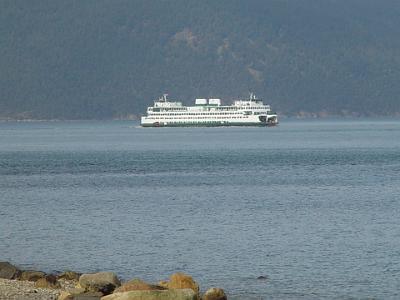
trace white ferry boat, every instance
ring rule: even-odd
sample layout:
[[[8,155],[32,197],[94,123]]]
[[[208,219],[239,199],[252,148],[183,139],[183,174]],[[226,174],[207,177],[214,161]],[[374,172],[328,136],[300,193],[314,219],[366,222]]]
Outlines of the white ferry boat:
[[[216,126],[272,126],[278,123],[277,113],[271,112],[270,106],[265,104],[251,92],[249,99],[241,100],[235,100],[232,105],[221,105],[221,99],[195,99],[195,106],[185,106],[179,101],[171,101],[167,99],[167,94],[155,101],[153,107],[147,107],[147,115],[141,117],[141,126],[146,127],[169,127]]]

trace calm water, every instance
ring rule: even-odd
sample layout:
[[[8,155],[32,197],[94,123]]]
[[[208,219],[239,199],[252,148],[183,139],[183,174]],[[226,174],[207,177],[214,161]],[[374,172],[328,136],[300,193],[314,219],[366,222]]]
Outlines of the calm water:
[[[173,272],[183,271],[192,275],[204,289],[215,285],[225,288],[232,299],[400,299],[400,121],[365,121],[288,121],[275,128],[139,128],[132,122],[0,123],[0,260],[7,260],[26,268],[36,268],[48,271],[70,269],[86,272],[111,269],[125,279],[137,277],[150,281],[165,279]],[[260,275],[267,276],[267,280],[256,280]]]

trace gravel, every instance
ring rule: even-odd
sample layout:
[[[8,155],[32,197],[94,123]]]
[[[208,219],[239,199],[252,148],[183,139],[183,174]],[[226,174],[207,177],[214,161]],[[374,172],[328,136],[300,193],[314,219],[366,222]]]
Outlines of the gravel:
[[[56,300],[58,296],[61,291],[60,289],[49,289],[37,288],[34,286],[34,282],[26,281],[9,280],[5,279],[0,279],[0,300]]]

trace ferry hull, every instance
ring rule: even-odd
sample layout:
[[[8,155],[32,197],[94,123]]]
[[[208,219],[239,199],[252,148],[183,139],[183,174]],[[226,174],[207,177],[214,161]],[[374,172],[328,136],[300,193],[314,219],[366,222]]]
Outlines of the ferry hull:
[[[144,127],[223,127],[234,126],[241,127],[245,126],[258,127],[266,127],[275,126],[278,124],[276,123],[271,123],[251,122],[245,122],[247,123],[239,122],[213,122],[209,123],[209,122],[205,123],[199,122],[192,122],[194,123],[188,122],[172,123],[164,122],[157,122],[153,123],[142,123],[141,126]]]

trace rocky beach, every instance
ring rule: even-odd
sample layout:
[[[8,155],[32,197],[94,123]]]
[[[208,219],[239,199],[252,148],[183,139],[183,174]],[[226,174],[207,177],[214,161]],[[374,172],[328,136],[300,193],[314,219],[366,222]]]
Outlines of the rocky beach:
[[[210,288],[204,293],[200,293],[200,288],[198,283],[189,275],[182,273],[176,273],[171,275],[168,280],[160,281],[155,284],[149,283],[137,278],[122,282],[114,272],[102,272],[87,274],[83,274],[71,271],[67,271],[57,274],[46,274],[45,272],[33,270],[22,270],[8,262],[0,262],[0,299],[21,300],[116,300],[226,300],[227,296],[223,290],[219,288]]]

